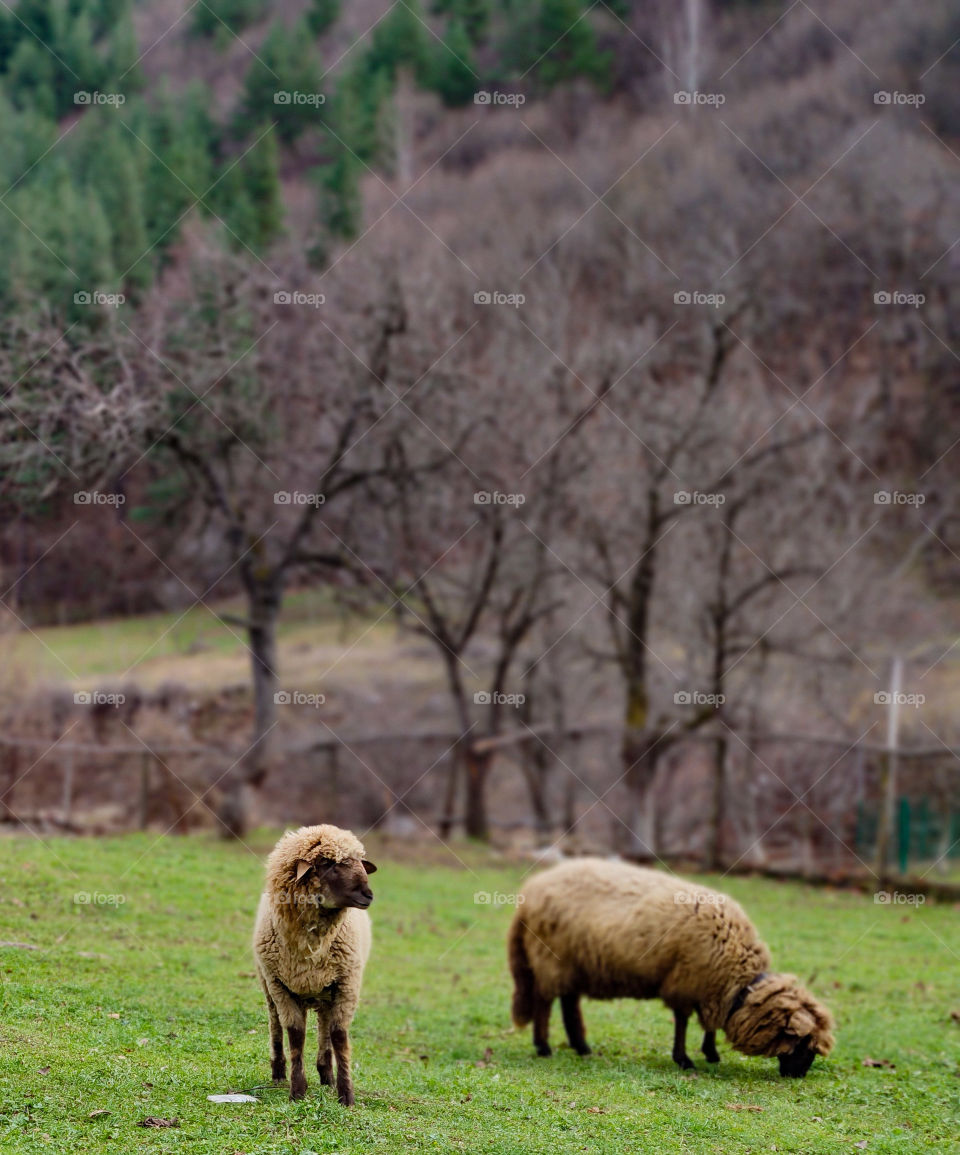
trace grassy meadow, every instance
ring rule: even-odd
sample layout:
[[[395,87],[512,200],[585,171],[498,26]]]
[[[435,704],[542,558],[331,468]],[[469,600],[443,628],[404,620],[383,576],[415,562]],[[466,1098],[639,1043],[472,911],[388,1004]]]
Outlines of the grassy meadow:
[[[367,841],[381,868],[374,880],[374,951],[353,1033],[357,1107],[347,1111],[317,1081],[309,1031],[308,1098],[291,1105],[285,1088],[269,1086],[267,1022],[248,947],[264,855],[276,834],[263,832],[244,846],[204,837],[127,836],[104,840],[2,838],[0,848],[0,1152],[128,1152],[287,1155],[460,1151],[490,1155],[569,1152],[960,1152],[960,930],[956,911],[944,905],[878,906],[870,896],[750,879],[710,880],[743,902],[771,946],[777,964],[806,978],[838,1017],[838,1048],[802,1081],[780,1080],[775,1061],[737,1056],[720,1040],[720,1067],[682,1076],[669,1058],[672,1018],[659,1003],[584,1003],[593,1056],[581,1060],[566,1047],[557,1007],[552,1025],[553,1059],[534,1058],[528,1033],[511,1030],[504,938],[512,907],[475,898],[513,895],[528,866],[502,862],[472,847],[408,849]],[[258,1103],[214,1104],[207,1095],[251,1090]],[[140,1127],[148,1117],[179,1120],[175,1128]]]

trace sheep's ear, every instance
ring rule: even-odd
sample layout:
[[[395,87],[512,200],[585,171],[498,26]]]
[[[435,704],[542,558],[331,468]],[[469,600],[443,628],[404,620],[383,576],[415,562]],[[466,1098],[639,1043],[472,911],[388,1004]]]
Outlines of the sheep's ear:
[[[361,860],[361,864],[364,868],[367,874],[370,875],[376,872],[377,868],[375,864],[367,860]]]
[[[297,862],[296,877],[296,881],[299,883],[302,879],[313,867],[313,863],[302,859]]]

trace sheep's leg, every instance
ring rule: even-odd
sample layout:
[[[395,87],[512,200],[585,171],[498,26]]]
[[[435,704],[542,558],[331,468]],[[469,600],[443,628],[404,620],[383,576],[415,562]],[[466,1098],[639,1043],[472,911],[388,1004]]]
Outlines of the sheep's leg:
[[[306,1014],[300,1011],[296,1022],[288,1022],[287,1027],[291,1071],[290,1080],[290,1098],[295,1101],[305,1097],[307,1086],[303,1060],[303,1051],[305,1040]]]
[[[675,1031],[672,1057],[675,1063],[683,1070],[695,1069],[693,1064],[686,1052],[686,1033],[689,1016],[688,1012],[674,1008]]]
[[[268,990],[265,991],[268,1008],[271,1049],[271,1076],[274,1081],[284,1081],[286,1077],[286,1067],[283,1044],[283,1029],[281,1025],[277,1008]]]
[[[304,1007],[293,997],[288,989],[274,979],[269,979],[262,976],[262,982],[268,998],[275,1008],[278,1018],[279,1029],[286,1028],[290,1055],[290,1099],[302,1099],[306,1092],[306,1080],[303,1063],[303,1049],[305,1038],[306,1016]],[[275,1071],[277,1052],[282,1056],[282,1038],[274,1039],[273,1032],[273,1024],[271,1019],[271,1036],[274,1048]]]
[[[561,995],[561,1006],[564,1024],[570,1045],[579,1055],[587,1055],[592,1052],[585,1038],[585,1028],[579,1002],[579,995]]]
[[[333,1056],[330,1032],[330,1022],[331,1016],[329,1008],[319,1008],[317,1012],[318,1020],[318,1051],[316,1064],[321,1083],[326,1086],[333,1086],[335,1082],[333,1070]]]
[[[717,1063],[721,1060],[716,1048],[716,1031],[705,1031],[701,1049],[707,1062],[712,1063]]]
[[[549,1023],[552,1006],[552,1000],[546,999],[535,989],[533,997],[533,1039],[535,1050],[540,1057],[549,1057],[552,1052],[549,1043]]]
[[[336,1060],[337,1069],[336,1074],[336,1082],[339,1101],[345,1106],[352,1106],[355,1100],[350,1068],[351,1052],[350,1043],[347,1028],[342,1025],[334,1025],[330,1032],[330,1036]]]

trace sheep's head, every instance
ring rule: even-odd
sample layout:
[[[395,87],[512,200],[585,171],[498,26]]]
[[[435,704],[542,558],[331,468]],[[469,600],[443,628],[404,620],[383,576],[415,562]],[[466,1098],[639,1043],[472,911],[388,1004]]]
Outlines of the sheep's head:
[[[295,885],[300,893],[308,895],[314,904],[327,910],[338,910],[350,907],[368,908],[373,900],[373,894],[368,882],[368,876],[376,871],[376,866],[368,860],[350,857],[336,861],[319,854],[312,857],[298,859],[295,868]]]
[[[330,825],[315,825],[287,832],[279,841],[268,859],[267,866],[268,887],[277,902],[290,905],[293,909],[321,908],[333,911],[350,907],[367,908],[374,898],[367,879],[377,868],[365,858],[365,848],[352,832]]]
[[[804,1077],[818,1054],[827,1055],[833,1047],[832,1018],[829,1011],[801,986],[795,976],[779,974],[763,975],[738,994],[724,1029],[733,1046],[744,1054],[778,1057],[781,1077]]]

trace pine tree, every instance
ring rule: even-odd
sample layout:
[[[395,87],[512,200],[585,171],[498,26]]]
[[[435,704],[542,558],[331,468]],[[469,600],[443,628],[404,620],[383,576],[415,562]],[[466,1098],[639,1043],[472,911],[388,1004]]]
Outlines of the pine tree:
[[[331,29],[339,18],[341,6],[341,0],[312,0],[311,5],[307,12],[306,17],[307,24],[311,32],[316,36],[321,36]]]
[[[281,141],[289,144],[307,129],[321,125],[320,71],[311,40],[304,25],[288,29],[278,22],[271,28],[260,49],[259,58],[253,61],[246,75],[234,127],[241,136],[250,136],[268,124],[274,124]]]
[[[32,108],[48,119],[55,120],[60,110],[57,106],[55,90],[55,62],[49,51],[33,38],[23,38],[12,55],[6,78],[8,90],[18,109]]]
[[[326,230],[333,236],[350,240],[359,233],[362,223],[362,200],[360,190],[361,165],[353,155],[345,149],[341,149],[335,160],[323,172],[320,199],[320,216]]]
[[[537,55],[540,59],[537,69],[538,78],[547,87],[582,76],[601,85],[607,78],[610,64],[609,56],[598,49],[595,35],[584,10],[583,0],[542,0],[537,23]]]
[[[455,106],[469,103],[480,86],[471,40],[464,26],[458,21],[453,21],[447,29],[443,44],[436,44],[433,76],[431,86],[448,106]]]
[[[484,43],[488,37],[492,14],[492,0],[435,0],[432,9],[435,13],[448,16],[452,22],[461,24],[471,43],[475,45]]]
[[[393,6],[388,16],[375,27],[367,55],[367,67],[370,72],[384,71],[394,80],[398,68],[408,68],[420,84],[429,84],[431,66],[430,39],[418,0],[405,0]]]

